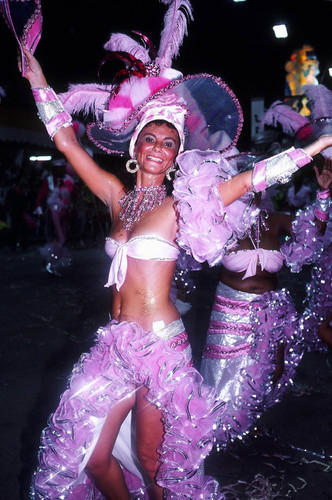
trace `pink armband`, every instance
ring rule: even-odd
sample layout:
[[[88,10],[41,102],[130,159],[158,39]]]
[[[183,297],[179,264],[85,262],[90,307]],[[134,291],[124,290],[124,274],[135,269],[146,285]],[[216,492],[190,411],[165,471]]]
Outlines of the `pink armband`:
[[[327,222],[329,218],[330,200],[330,193],[329,189],[326,190],[317,192],[314,214],[317,219],[323,222]]]
[[[32,92],[35,100],[38,111],[38,116],[44,124],[49,135],[52,140],[56,132],[62,127],[69,127],[72,123],[72,119],[69,113],[64,109],[63,105],[52,88],[48,87],[41,87],[39,88],[32,88]]]
[[[257,162],[254,167],[252,174],[252,189],[254,192],[258,192],[262,191],[276,183],[280,183],[282,184],[286,183],[290,180],[293,173],[306,164],[310,162],[313,159],[301,149],[292,147],[286,151],[278,154],[270,158]]]

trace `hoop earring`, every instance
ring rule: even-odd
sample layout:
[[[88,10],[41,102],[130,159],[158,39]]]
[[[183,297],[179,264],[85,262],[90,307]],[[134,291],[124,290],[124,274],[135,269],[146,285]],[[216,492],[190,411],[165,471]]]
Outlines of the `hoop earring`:
[[[172,179],[170,174],[176,170],[174,166],[175,165],[173,165],[169,167],[166,172],[166,176],[167,180],[171,181]]]
[[[129,173],[133,174],[137,172],[139,168],[139,167],[138,163],[136,159],[129,159],[126,163],[126,169]],[[130,165],[133,163],[135,164],[135,167],[133,168],[132,169]]]

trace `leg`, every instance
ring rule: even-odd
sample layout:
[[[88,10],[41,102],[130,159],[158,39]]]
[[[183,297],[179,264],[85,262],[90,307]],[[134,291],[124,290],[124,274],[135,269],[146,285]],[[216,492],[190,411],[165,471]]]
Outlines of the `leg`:
[[[162,412],[146,400],[145,396],[148,391],[145,387],[141,387],[137,392],[137,415],[136,420],[137,442],[137,447],[138,457],[141,464],[151,480],[153,484],[153,491],[155,500],[162,500],[163,496],[163,489],[158,486],[155,481],[155,476],[158,470],[159,464],[158,460],[159,456],[157,449],[163,438],[163,425],[161,420]]]
[[[130,500],[130,495],[125,482],[121,467],[117,461],[112,455],[112,451],[119,431],[122,424],[129,412],[133,408],[135,401],[135,395],[132,396],[116,404],[107,417],[96,445],[86,467],[87,473],[91,476],[100,492],[105,496],[107,500]]]
[[[51,213],[52,219],[56,233],[58,242],[60,246],[63,246],[66,240],[65,234],[61,223],[61,218],[59,210],[51,209]]]

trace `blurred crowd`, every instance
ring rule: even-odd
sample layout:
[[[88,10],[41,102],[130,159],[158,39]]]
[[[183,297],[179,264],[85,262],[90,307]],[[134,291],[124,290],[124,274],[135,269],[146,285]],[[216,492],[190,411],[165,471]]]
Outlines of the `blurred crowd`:
[[[42,245],[55,241],[61,245],[73,248],[90,244],[94,244],[104,239],[108,230],[108,221],[106,209],[86,188],[70,166],[64,159],[45,162],[29,162],[25,165],[1,165],[0,174],[0,246],[5,247],[14,252],[24,252],[32,245]]]

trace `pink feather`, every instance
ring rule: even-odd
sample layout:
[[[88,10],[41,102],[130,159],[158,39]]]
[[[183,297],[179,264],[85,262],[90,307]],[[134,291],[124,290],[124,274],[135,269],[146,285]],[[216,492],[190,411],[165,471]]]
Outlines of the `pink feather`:
[[[310,123],[308,119],[298,113],[289,106],[285,104],[281,101],[275,101],[265,113],[262,118],[260,124],[261,128],[265,125],[270,125],[275,127],[280,124],[285,134],[294,135],[298,129],[308,123]]]
[[[71,84],[67,92],[59,94],[59,97],[65,108],[70,113],[77,113],[81,112],[86,115],[92,112],[96,119],[100,119],[103,111],[108,100],[112,89],[112,85],[88,84]]]
[[[113,33],[110,38],[108,42],[104,46],[105,50],[111,51],[113,52],[117,51],[121,51],[129,53],[141,61],[145,64],[150,63],[150,58],[148,50],[129,36],[121,33]]]
[[[158,54],[156,61],[160,66],[161,68],[168,67],[168,68],[172,66],[172,59],[179,55],[179,49],[182,44],[184,36],[187,32],[187,19],[193,20],[192,8],[189,0],[161,0],[162,3],[169,6],[164,18],[164,27],[162,32]]]
[[[308,106],[311,111],[311,118],[314,119],[330,117],[332,116],[332,92],[323,85],[319,84],[320,85],[306,85],[302,87],[305,94],[308,99]]]

